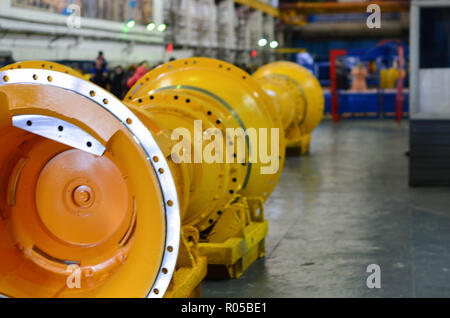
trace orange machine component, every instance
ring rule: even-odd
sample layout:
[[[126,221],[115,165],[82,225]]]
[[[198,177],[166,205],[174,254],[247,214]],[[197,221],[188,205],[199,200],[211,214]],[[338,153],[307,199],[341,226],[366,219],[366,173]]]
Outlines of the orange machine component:
[[[0,78],[0,219],[0,292],[5,296],[22,297],[158,297],[165,294],[176,264],[180,235],[180,217],[176,188],[167,162],[156,141],[136,115],[110,94],[96,86],[70,74],[70,70],[62,66],[54,67],[59,70],[41,69],[41,62],[1,70]]]
[[[225,62],[200,58],[172,62],[152,71],[135,86],[126,100],[128,107],[104,90],[81,79],[63,66],[42,67],[43,62],[29,62],[0,70],[0,198],[0,294],[14,297],[159,297],[163,296],[184,297],[199,294],[198,285],[206,273],[206,260],[199,255],[196,247],[201,236],[221,240],[213,230],[231,203],[239,201],[240,196],[267,198],[277,183],[284,161],[284,135],[276,132],[283,126],[272,101],[254,79],[241,70]],[[198,155],[209,153],[214,161],[177,162],[186,150]],[[194,134],[193,140],[173,140],[173,133],[181,133]],[[227,135],[227,128],[237,129],[233,139],[215,137],[221,134]],[[269,155],[276,155],[273,166],[266,160]],[[263,161],[257,155],[266,153]]]
[[[306,149],[310,133],[320,122],[323,104],[320,86],[310,73],[289,63],[275,63],[261,69],[253,77],[231,64],[209,58],[190,58],[165,64],[148,73],[130,91],[123,102],[104,90],[82,79],[79,74],[64,66],[42,61],[17,63],[0,70],[0,249],[0,294],[14,297],[184,297],[200,295],[200,283],[206,274],[206,257],[210,265],[224,265],[230,277],[238,277],[255,259],[264,255],[264,241],[268,228],[262,206],[277,184],[284,162],[286,144]]]

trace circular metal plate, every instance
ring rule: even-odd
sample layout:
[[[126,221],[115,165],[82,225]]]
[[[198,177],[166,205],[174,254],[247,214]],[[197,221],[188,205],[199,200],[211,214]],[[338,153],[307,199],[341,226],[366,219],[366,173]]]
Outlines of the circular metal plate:
[[[146,154],[148,162],[152,166],[158,181],[165,204],[166,237],[164,253],[158,275],[148,296],[158,298],[163,296],[168,287],[175,269],[178,254],[180,234],[180,212],[176,188],[167,162],[157,143],[150,132],[140,120],[119,100],[109,93],[97,86],[81,79],[67,74],[53,71],[38,69],[16,69],[12,70],[0,71],[0,86],[14,84],[23,84],[46,85],[64,89],[82,96],[93,101],[110,113],[132,134],[135,141],[142,149]],[[161,174],[156,172],[161,168],[167,173]],[[160,158],[156,163],[152,158],[156,157]],[[162,272],[163,267],[166,271]]]

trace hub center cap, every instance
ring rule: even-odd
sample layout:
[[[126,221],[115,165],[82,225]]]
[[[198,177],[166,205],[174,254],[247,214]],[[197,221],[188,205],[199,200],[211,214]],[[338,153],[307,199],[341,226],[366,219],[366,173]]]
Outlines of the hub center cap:
[[[74,202],[77,206],[82,208],[86,208],[92,205],[95,200],[93,191],[90,187],[85,185],[80,185],[82,186],[79,186],[73,191],[72,198]]]
[[[40,173],[36,188],[36,205],[41,221],[51,233],[60,239],[70,244],[83,245],[97,244],[103,242],[109,238],[120,228],[127,228],[129,220],[127,216],[131,215],[130,202],[127,187],[121,172],[117,167],[107,156],[97,157],[91,154],[75,149],[70,149],[52,158],[45,166]],[[105,200],[105,198],[114,198],[114,200]]]

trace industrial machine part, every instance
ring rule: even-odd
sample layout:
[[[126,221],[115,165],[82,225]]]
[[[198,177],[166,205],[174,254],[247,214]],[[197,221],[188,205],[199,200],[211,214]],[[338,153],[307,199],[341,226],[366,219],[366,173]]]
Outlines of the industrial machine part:
[[[0,294],[16,297],[160,297],[165,293],[175,269],[180,241],[180,214],[176,188],[169,165],[154,136],[136,114],[107,92],[96,86],[79,78],[67,68],[60,66],[51,68],[41,62],[29,62],[0,70],[0,220]]]
[[[200,231],[199,251],[201,255],[206,256],[209,264],[208,276],[220,273],[227,277],[239,277],[248,266],[264,254],[264,242],[269,228],[263,212],[263,202],[267,199],[277,183],[284,163],[285,147],[283,128],[280,116],[273,102],[254,78],[237,67],[222,61],[206,58],[191,58],[172,62],[159,67],[149,73],[136,83],[124,100],[127,105],[142,112],[143,121],[147,118],[168,130],[167,136],[174,136],[174,132],[181,127],[188,130],[190,136],[195,135],[195,121],[200,123],[200,135],[206,135],[206,140],[199,140],[203,147],[195,149],[195,137],[186,143],[182,152],[190,153],[191,162],[171,165],[178,191],[183,224],[195,227]],[[214,156],[218,161],[197,163],[193,158],[207,148],[213,135],[217,135],[226,136],[219,141],[218,152]],[[268,163],[260,156],[267,151],[277,163],[271,172]],[[170,153],[169,162],[180,157],[180,153]],[[166,145],[175,146],[167,140]],[[229,134],[230,128],[234,134]],[[214,141],[219,140],[214,136]]]
[[[18,62],[5,66],[2,70],[26,69],[34,69],[32,68],[45,69],[55,71],[71,75],[79,78],[83,78],[82,74],[75,70],[71,68],[64,65],[48,61],[32,60],[34,61],[24,61]]]
[[[312,81],[289,67],[276,68],[278,73],[286,69],[295,76],[268,75],[259,81],[233,65],[218,60],[203,58],[191,58],[168,63],[150,72],[137,83],[122,102],[100,88],[80,78],[76,72],[64,66],[40,61],[13,64],[0,71],[0,194],[0,293],[7,296],[20,297],[186,297],[200,295],[200,281],[206,276],[206,257],[211,268],[223,267],[228,277],[238,277],[255,259],[264,255],[264,241],[269,227],[262,207],[280,177],[285,155],[285,137],[277,131],[299,121],[298,106],[287,101],[300,90],[305,96],[298,99],[304,132],[309,132],[319,123],[304,119],[310,114],[304,110],[311,99],[305,91]],[[269,98],[271,84],[279,78],[290,95],[285,97],[279,90]],[[295,80],[304,90],[292,84]]]
[[[212,162],[177,163],[172,133],[182,127],[195,134],[197,120],[201,120],[200,135],[204,137],[208,127],[224,134],[227,128],[238,128],[247,133],[251,127],[261,136],[259,129],[278,129],[282,127],[274,105],[254,79],[241,70],[227,63],[209,59],[189,59],[174,62],[156,69],[135,86],[127,99],[127,106],[100,88],[81,79],[68,68],[36,62],[18,64],[0,70],[0,172],[0,239],[0,294],[14,297],[159,297],[165,295],[180,297],[198,295],[200,282],[206,273],[206,259],[198,254],[199,240],[217,242],[225,240],[224,233],[215,232],[214,227],[233,205],[240,204],[247,212],[249,205],[239,196],[267,198],[277,183],[284,160],[284,137],[270,134],[261,139],[242,134],[222,140],[224,148],[231,149],[231,161],[225,161],[226,150],[218,154],[226,163]],[[266,162],[251,159],[259,148],[276,153],[278,165],[271,173],[263,174]],[[267,221],[261,222],[262,211],[259,217],[244,219],[244,226],[262,223],[267,234]],[[195,151],[195,140],[186,146]],[[208,145],[206,137],[202,145]]]
[[[323,117],[324,109],[324,98],[322,89],[319,82],[311,72],[305,68],[297,64],[290,62],[276,62],[260,67],[253,76],[260,84],[267,94],[271,97],[279,112],[282,118],[283,124],[285,130],[286,144],[288,148],[300,149],[299,153],[303,155],[309,152],[311,133],[319,124]]]
[[[190,148],[191,162],[178,164],[173,167],[175,177],[180,177],[180,181],[176,180],[181,203],[183,224],[196,226],[201,232],[211,227],[221,215],[220,211],[239,194],[246,197],[261,197],[266,200],[275,187],[280,176],[284,162],[285,147],[284,136],[279,134],[279,138],[271,138],[271,129],[282,129],[282,123],[274,104],[254,78],[235,66],[222,61],[208,58],[189,58],[168,63],[157,68],[139,80],[124,99],[124,103],[141,114],[141,119],[150,118],[159,125],[169,130],[167,136],[168,140],[175,129],[182,127],[188,129],[192,137],[195,133],[194,120],[201,120],[203,134],[213,134],[218,133],[224,136],[223,141],[222,153],[218,155],[223,163],[211,162],[195,162],[195,152],[200,150],[194,147],[195,141],[193,137],[186,147]],[[260,173],[267,164],[255,156],[265,150],[277,152],[278,169],[266,174]],[[259,134],[259,129],[267,129],[267,138],[250,138],[249,134],[239,134],[238,131],[251,132],[251,128]],[[206,144],[210,143],[211,136],[206,136],[203,140],[202,151],[206,152]],[[237,135],[227,134],[227,130],[232,128]],[[231,161],[226,154],[231,154]],[[171,147],[176,142],[171,141]]]
[[[207,262],[206,257],[200,255],[198,246],[199,242],[199,233],[196,228],[189,226],[182,226],[179,251],[176,268],[170,284],[164,296],[166,298],[184,298],[201,297],[201,282],[206,277],[207,271]]]

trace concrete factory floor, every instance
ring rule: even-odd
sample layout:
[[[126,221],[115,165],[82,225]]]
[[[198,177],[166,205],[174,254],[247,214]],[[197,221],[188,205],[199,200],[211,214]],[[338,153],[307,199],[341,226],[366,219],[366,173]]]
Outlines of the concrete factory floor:
[[[408,188],[408,158],[404,155],[408,148],[408,122],[402,122],[401,128],[393,121],[347,120],[336,125],[329,121],[323,122],[313,135],[311,155],[300,158],[288,158],[279,184],[266,205],[266,216],[269,220],[269,234],[266,240],[266,257],[254,263],[239,280],[207,281],[203,282],[203,297],[446,297],[450,297],[450,189],[434,188]],[[369,289],[366,285],[368,264],[378,264],[381,268],[381,289]]]

